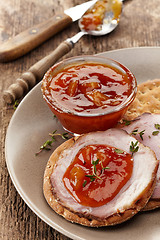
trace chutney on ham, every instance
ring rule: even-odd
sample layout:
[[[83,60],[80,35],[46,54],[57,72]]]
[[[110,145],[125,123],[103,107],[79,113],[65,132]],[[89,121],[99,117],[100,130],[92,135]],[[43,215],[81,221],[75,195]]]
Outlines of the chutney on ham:
[[[54,151],[49,160],[45,169],[43,190],[45,198],[52,209],[57,213],[69,221],[92,227],[106,226],[118,224],[131,218],[143,208],[144,208],[152,194],[156,183],[156,175],[158,167],[158,162],[154,152],[149,148],[140,143],[133,137],[123,130],[114,128],[101,132],[94,132],[72,138],[61,145]]]

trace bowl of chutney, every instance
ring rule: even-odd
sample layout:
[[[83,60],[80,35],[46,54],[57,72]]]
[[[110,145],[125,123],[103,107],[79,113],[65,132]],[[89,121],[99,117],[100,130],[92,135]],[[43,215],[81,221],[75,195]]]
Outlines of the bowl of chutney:
[[[135,97],[137,92],[137,84],[136,79],[132,72],[126,67],[120,63],[112,59],[96,56],[91,56],[85,55],[83,56],[79,56],[66,59],[52,66],[46,73],[43,78],[41,88],[44,100],[46,101],[49,107],[59,120],[66,131],[76,134],[81,134],[96,131],[103,131],[116,125],[118,121],[122,118],[128,107],[131,104]]]

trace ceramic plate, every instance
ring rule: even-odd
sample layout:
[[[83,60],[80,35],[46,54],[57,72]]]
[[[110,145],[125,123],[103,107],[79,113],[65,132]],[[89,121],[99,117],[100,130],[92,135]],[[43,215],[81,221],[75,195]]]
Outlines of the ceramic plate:
[[[106,239],[115,240],[119,239],[123,240],[130,239],[143,240],[160,239],[160,210],[150,212],[140,213],[130,220],[125,223],[114,227],[92,228],[85,227],[75,224],[70,223],[52,211],[44,199],[42,189],[44,170],[51,152],[43,152],[37,156],[34,155],[39,149],[40,146],[49,138],[48,134],[56,129],[59,132],[64,132],[60,124],[53,116],[45,102],[43,101],[40,89],[40,84],[38,84],[22,101],[15,112],[10,122],[6,137],[6,160],[9,173],[14,184],[18,192],[29,207],[45,222],[58,231],[73,239],[80,239],[95,240]],[[124,49],[107,52],[100,54],[105,57],[109,57],[119,61],[131,70],[137,78],[138,83],[145,81],[149,79],[160,78],[160,48],[154,47],[147,47],[142,48],[136,48]],[[59,138],[53,146],[53,150],[62,142]]]

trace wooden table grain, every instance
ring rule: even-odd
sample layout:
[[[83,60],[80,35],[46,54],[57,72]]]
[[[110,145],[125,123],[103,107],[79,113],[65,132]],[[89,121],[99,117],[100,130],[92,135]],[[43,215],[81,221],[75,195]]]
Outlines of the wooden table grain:
[[[36,62],[48,54],[59,45],[61,41],[72,36],[79,31],[77,21],[31,52],[20,58],[14,61],[0,64],[0,90],[1,94],[0,103],[0,146],[1,150],[0,169],[0,239],[10,240],[13,239],[25,239],[29,240],[40,239],[61,239],[65,240],[69,238],[58,232],[50,227],[34,214],[21,198],[13,185],[8,172],[5,160],[5,139],[7,127],[14,112],[13,106],[6,105],[2,98],[2,92],[12,83],[25,71]],[[119,26],[110,34],[102,37],[85,36],[77,43],[72,51],[62,58],[67,58],[72,56],[86,54],[95,54],[116,49],[146,46],[160,46],[160,0],[125,0],[123,10]],[[63,10],[85,1],[75,0],[5,0],[0,0],[0,44],[11,37],[32,26],[46,20],[59,10],[63,11]]]

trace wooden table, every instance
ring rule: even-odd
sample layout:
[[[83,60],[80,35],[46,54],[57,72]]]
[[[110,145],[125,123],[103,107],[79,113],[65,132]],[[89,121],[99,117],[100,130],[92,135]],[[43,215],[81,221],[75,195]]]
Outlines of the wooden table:
[[[124,3],[124,7],[123,12],[119,26],[109,35],[101,37],[97,37],[85,36],[76,44],[73,50],[64,57],[65,58],[72,56],[84,54],[94,54],[121,48],[125,48],[145,46],[160,46],[160,0],[126,0]],[[14,112],[13,107],[6,105],[1,97],[0,100],[0,145],[1,149],[0,178],[0,239],[25,239],[29,240],[38,239],[68,239],[68,238],[50,227],[35,215],[29,208],[21,198],[13,185],[8,172],[5,161],[5,138],[7,127]],[[26,0],[1,0],[0,7],[0,43],[28,28],[42,21],[46,20],[59,10],[66,9],[82,2],[79,0]],[[12,83],[25,71],[37,61],[41,59],[58,46],[61,41],[73,35],[79,31],[77,21],[56,35],[36,49],[24,56],[14,61],[0,64],[0,88],[1,94]]]

